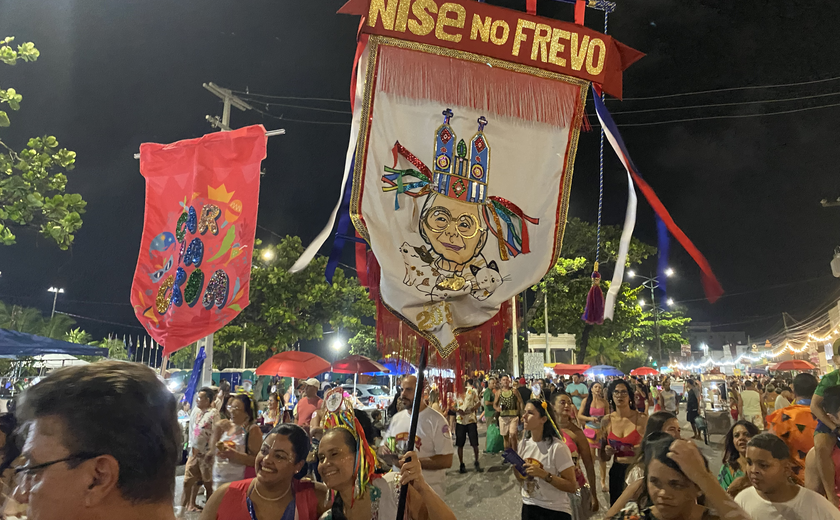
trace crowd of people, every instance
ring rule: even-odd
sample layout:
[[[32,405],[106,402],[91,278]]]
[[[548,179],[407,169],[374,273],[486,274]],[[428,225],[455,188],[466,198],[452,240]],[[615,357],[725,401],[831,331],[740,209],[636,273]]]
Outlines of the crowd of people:
[[[720,470],[715,476],[693,439],[681,437],[680,403],[687,403],[684,424],[703,409],[702,382],[687,377],[682,395],[673,389],[670,377],[589,381],[583,376],[526,381],[503,374],[464,381],[463,390],[445,394],[435,387],[418,390],[415,376],[404,376],[390,412],[372,417],[358,408],[340,388],[321,395],[318,380],[304,380],[290,415],[285,404],[291,394],[273,393],[261,415],[248,394],[232,393],[228,384],[199,389],[190,417],[189,444],[181,506],[175,509],[173,484],[183,445],[177,417],[178,402],[161,379],[146,366],[107,360],[96,364],[58,369],[22,394],[13,413],[0,415],[0,473],[6,497],[4,516],[26,513],[31,520],[84,519],[172,520],[180,511],[201,511],[201,520],[358,520],[395,518],[403,485],[407,491],[406,518],[445,520],[457,518],[445,498],[446,476],[458,452],[460,473],[468,471],[463,449],[470,441],[474,471],[481,472],[477,423],[484,421],[497,429],[497,440],[520,492],[522,519],[587,519],[598,510],[611,519],[840,519],[836,500],[840,486],[838,434],[840,419],[840,372],[834,371],[821,379],[804,372],[789,380],[731,378],[714,392],[731,406],[734,424],[725,437]],[[408,447],[411,411],[419,395],[419,415],[414,446]],[[596,481],[610,495],[609,504],[599,503]],[[336,391],[341,406],[328,405]],[[201,491],[207,496],[201,507],[196,498]]]

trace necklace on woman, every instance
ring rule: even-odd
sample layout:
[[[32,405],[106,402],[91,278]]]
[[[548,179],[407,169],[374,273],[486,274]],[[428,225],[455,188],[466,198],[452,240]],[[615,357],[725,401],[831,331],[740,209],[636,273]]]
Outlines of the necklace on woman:
[[[254,490],[260,498],[267,501],[274,502],[278,501],[284,498],[288,495],[291,490],[291,485],[284,494],[278,497],[274,498],[269,498],[264,496],[260,493],[258,487],[258,485],[255,481],[254,486]]]

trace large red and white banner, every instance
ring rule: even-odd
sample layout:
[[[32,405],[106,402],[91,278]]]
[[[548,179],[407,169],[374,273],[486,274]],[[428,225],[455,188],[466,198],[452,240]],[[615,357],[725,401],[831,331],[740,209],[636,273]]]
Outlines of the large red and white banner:
[[[146,181],[146,198],[144,228],[130,297],[136,316],[147,331],[163,347],[166,355],[218,330],[233,319],[249,302],[250,273],[259,199],[260,165],[266,154],[265,128],[259,125],[228,132],[216,133],[167,145],[143,143],[140,150],[140,170]]]
[[[350,214],[358,231],[369,243],[381,267],[380,291],[382,303],[447,357],[460,345],[457,336],[494,318],[504,302],[541,279],[559,255],[568,204],[576,146],[587,90],[584,80],[489,58],[372,35],[358,67],[365,77],[358,84],[364,91],[362,106],[355,111],[360,134],[355,149],[355,166]]]

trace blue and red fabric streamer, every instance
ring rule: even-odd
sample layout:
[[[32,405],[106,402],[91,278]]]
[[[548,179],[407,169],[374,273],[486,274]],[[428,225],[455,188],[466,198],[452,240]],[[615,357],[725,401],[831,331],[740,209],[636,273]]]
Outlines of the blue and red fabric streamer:
[[[722,287],[713,272],[707,260],[675,222],[656,194],[650,186],[640,175],[628,152],[615,123],[601,98],[601,91],[597,85],[593,85],[594,97],[596,112],[606,136],[612,147],[634,182],[665,226],[670,234],[673,235],[699,266],[702,274],[702,282],[706,298],[711,303],[717,301],[724,292]]]

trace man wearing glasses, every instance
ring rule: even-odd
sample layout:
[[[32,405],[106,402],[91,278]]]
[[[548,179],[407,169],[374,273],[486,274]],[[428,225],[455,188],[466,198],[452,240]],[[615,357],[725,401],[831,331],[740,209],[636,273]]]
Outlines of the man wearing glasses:
[[[131,363],[116,361],[103,361],[94,364],[57,369],[23,394],[17,409],[21,422],[29,428],[23,450],[24,463],[16,469],[15,499],[28,506],[27,519],[32,520],[70,520],[118,518],[122,520],[173,520],[175,467],[181,452],[181,436],[177,421],[176,399],[150,368]]]

